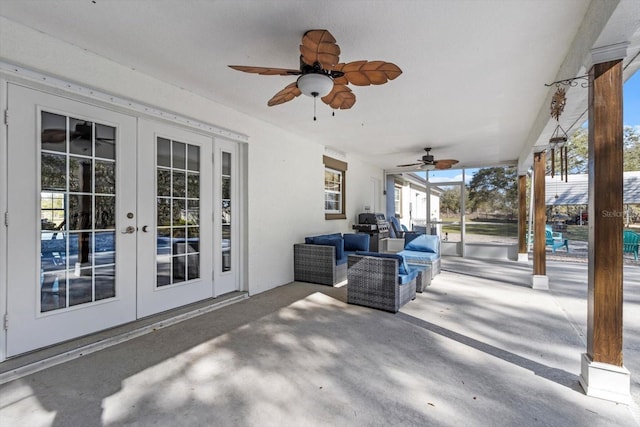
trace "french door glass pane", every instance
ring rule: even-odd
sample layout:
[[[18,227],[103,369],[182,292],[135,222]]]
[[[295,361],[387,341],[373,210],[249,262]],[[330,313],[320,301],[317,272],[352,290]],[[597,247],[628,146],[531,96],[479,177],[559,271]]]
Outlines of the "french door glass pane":
[[[156,182],[157,205],[156,210],[157,225],[156,232],[156,286],[161,287],[200,278],[199,228],[200,174],[199,146],[157,137]]]
[[[232,222],[231,199],[232,195],[231,190],[231,160],[231,153],[227,152],[222,152],[222,173],[221,180],[222,210],[221,214],[222,222],[222,228],[221,232],[222,236],[222,272],[231,271],[231,226]]]
[[[43,111],[41,115],[40,198],[41,213],[40,226],[41,265],[40,284],[40,312],[48,312],[116,296],[115,279],[115,206],[116,196],[115,167],[116,128],[110,126]]]

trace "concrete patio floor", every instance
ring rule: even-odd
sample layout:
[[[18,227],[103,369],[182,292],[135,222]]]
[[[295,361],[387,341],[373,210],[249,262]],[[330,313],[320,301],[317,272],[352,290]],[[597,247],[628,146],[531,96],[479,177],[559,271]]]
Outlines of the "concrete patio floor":
[[[0,426],[119,426],[123,425],[196,426],[360,426],[365,425],[444,426],[639,426],[640,392],[640,266],[625,266],[625,365],[631,372],[634,404],[627,406],[585,396],[579,384],[580,356],[586,349],[586,264],[548,261],[549,291],[531,290],[531,265],[447,257],[443,262],[443,272],[433,280],[432,286],[396,314],[346,304],[346,287],[333,288],[305,283],[289,284],[139,337],[0,385]]]

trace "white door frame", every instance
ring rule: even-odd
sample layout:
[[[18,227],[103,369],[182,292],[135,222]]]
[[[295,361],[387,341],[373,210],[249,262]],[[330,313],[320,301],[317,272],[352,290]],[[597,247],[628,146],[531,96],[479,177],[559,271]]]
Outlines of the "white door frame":
[[[5,214],[7,210],[8,177],[7,142],[7,127],[8,115],[5,121],[3,116],[2,125],[2,131],[0,131],[0,171],[4,171],[0,176],[0,217],[2,222],[0,225],[0,321],[0,361],[6,360],[6,331],[4,325],[4,320],[8,309],[7,296],[7,226],[5,222]],[[3,78],[0,81],[0,110],[4,116],[7,109],[7,80]]]

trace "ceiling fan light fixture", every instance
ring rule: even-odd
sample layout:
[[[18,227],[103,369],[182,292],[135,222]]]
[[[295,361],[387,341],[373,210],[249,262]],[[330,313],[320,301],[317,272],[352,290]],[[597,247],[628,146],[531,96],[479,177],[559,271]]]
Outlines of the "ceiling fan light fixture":
[[[426,171],[434,170],[436,169],[436,165],[434,164],[424,164],[419,168],[422,170],[428,170]]]
[[[329,94],[333,88],[334,83],[332,78],[326,74],[318,73],[309,73],[303,75],[298,78],[297,83],[298,88],[304,95],[312,97],[323,97]]]

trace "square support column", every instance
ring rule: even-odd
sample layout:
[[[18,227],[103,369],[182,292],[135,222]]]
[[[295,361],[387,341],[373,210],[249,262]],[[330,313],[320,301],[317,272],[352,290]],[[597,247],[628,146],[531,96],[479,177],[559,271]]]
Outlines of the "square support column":
[[[526,193],[527,193],[526,189],[527,175],[520,175],[518,178],[518,262],[528,262],[528,252],[526,234],[527,230],[526,217],[527,219]]]
[[[545,184],[546,158],[546,152],[542,152],[534,153],[534,170],[533,175],[534,197],[534,236],[533,259],[533,268],[532,289],[549,290],[548,279],[546,275],[546,237],[545,233],[546,215]]]
[[[589,137],[588,141],[589,159],[589,240],[587,340],[587,353],[583,356],[580,382],[588,395],[626,403],[630,402],[630,374],[623,366],[623,259],[622,244],[623,222],[623,154],[622,60],[614,60],[593,65],[589,73]]]

